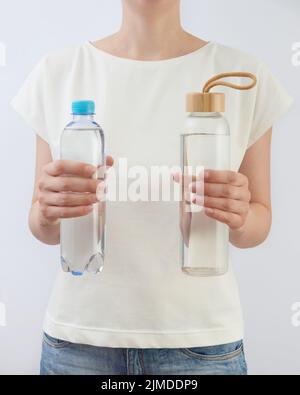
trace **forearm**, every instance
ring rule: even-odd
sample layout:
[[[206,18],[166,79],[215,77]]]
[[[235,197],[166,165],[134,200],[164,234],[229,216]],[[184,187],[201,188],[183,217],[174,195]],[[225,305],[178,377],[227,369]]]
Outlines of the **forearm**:
[[[245,224],[239,230],[230,230],[230,241],[235,247],[242,248],[249,248],[254,247],[264,242],[268,235],[270,231],[272,216],[271,209],[267,207],[260,203],[250,203],[250,209],[248,214],[246,220]]]
[[[59,222],[52,224],[50,223],[42,216],[39,205],[38,201],[32,205],[29,215],[28,224],[29,222],[29,227],[33,235],[40,241],[46,244],[51,245],[56,245],[60,243],[60,226]]]

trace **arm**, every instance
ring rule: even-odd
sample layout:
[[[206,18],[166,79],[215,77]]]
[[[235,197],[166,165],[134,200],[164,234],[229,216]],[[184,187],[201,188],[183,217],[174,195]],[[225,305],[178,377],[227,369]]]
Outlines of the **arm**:
[[[41,208],[39,198],[39,182],[42,177],[42,171],[43,167],[52,162],[52,157],[49,145],[41,138],[37,134],[36,139],[36,157],[35,174],[34,191],[33,193],[31,209],[30,209],[28,221],[29,227],[32,233],[37,239],[46,244],[53,245],[59,244],[60,240],[60,224],[56,222],[50,222],[42,215]]]
[[[247,150],[242,163],[238,172],[209,170],[205,170],[204,187],[204,199],[205,213],[210,217],[228,225],[230,229],[230,240],[233,245],[239,248],[249,248],[261,244],[267,237],[269,233],[271,225],[270,170],[270,156],[272,129],[270,129],[254,144]],[[196,183],[193,183],[192,191],[196,194],[194,202],[197,204],[197,194]]]
[[[206,214],[210,217],[227,224],[230,228],[230,241],[235,247],[242,248],[250,248],[262,243],[267,237],[270,231],[272,214],[271,212],[270,173],[270,162],[272,129],[270,129],[254,144],[247,150],[238,173],[229,171],[213,171],[209,170],[205,180],[205,197],[204,202]]]
[[[37,239],[46,244],[52,245],[56,245],[60,243],[60,220],[64,218],[74,218],[84,216],[91,212],[93,208],[93,204],[99,202],[96,195],[99,184],[103,184],[103,180],[98,180],[96,174],[97,168],[88,164],[75,161],[53,161],[48,143],[47,143],[37,135],[36,146],[36,164],[34,189],[31,207],[28,220],[30,229],[32,233]],[[108,157],[108,166],[112,165],[113,161],[111,157]]]
[[[230,240],[233,245],[240,248],[246,248],[255,246],[263,242],[267,237],[270,231],[272,219],[270,173],[271,140],[272,132],[272,128],[267,132],[254,144],[247,150],[239,171],[248,178],[251,197],[249,209],[244,225],[239,229],[230,231]]]

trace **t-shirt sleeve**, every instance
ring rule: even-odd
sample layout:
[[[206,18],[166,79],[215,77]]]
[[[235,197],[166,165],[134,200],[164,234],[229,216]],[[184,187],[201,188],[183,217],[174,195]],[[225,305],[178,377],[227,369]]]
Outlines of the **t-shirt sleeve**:
[[[15,111],[20,114],[30,128],[43,139],[50,144],[45,115],[46,104],[45,84],[46,82],[45,57],[43,57],[32,70],[25,80],[16,94],[13,98],[10,103]]]
[[[293,99],[287,92],[279,81],[265,64],[262,63],[259,68],[257,75],[258,78],[256,98],[252,125],[248,142],[248,148],[253,144],[275,124],[287,111],[293,103]]]

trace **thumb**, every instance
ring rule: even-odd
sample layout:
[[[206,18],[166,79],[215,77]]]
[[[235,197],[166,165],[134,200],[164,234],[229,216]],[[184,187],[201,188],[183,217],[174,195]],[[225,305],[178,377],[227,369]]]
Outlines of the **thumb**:
[[[108,155],[106,158],[106,166],[108,167],[112,167],[114,163],[114,160],[112,156]]]
[[[182,175],[180,171],[174,171],[176,172],[172,172],[172,177],[174,182],[179,183],[180,183],[182,179]]]

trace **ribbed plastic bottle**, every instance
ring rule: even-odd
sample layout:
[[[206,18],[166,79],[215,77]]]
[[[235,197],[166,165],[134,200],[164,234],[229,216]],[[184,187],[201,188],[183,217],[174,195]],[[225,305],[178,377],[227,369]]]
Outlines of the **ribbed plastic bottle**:
[[[61,264],[64,271],[69,272],[75,276],[80,276],[86,272],[94,273],[98,273],[102,271],[104,263],[105,247],[105,202],[94,203],[92,212],[82,217],[62,219],[60,227]],[[95,111],[95,102],[89,101],[77,101],[73,102],[72,107],[73,120],[66,126],[61,135],[60,144],[60,159],[83,162],[94,166],[98,169],[93,177],[104,180],[105,176],[105,146],[104,133],[100,125],[96,123],[94,119]]]

